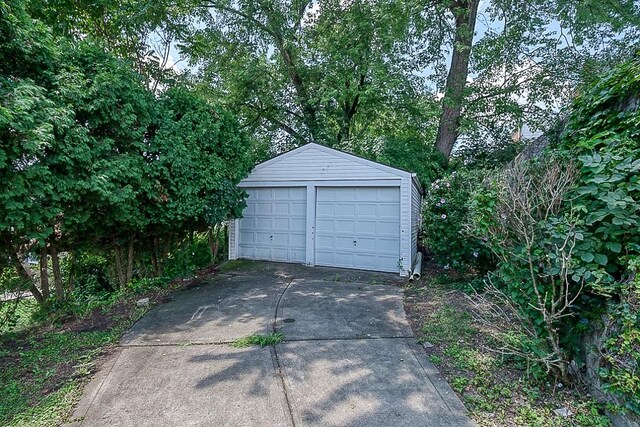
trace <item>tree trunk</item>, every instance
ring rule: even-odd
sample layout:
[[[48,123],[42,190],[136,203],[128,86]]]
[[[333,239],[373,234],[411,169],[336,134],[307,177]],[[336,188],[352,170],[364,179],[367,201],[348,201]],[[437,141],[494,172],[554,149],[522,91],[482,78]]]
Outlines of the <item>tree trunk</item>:
[[[158,239],[154,237],[152,241],[151,253],[151,257],[153,272],[155,277],[161,277],[162,273],[162,266],[158,254]]]
[[[316,114],[316,110],[312,104],[309,94],[300,74],[297,69],[293,56],[292,51],[286,46],[282,35],[278,33],[274,33],[275,44],[280,53],[295,91],[299,106],[302,112],[303,120],[311,136],[312,142],[318,142],[322,138]]]
[[[211,264],[214,264],[216,261],[219,249],[219,234],[220,230],[215,226],[210,226],[208,232],[208,239],[211,257]]]
[[[77,273],[77,259],[76,255],[73,251],[69,251],[68,255],[70,262],[70,268],[68,278],[67,289],[68,294],[74,291],[75,281]]]
[[[124,264],[124,252],[122,248],[118,243],[114,243],[114,254],[116,270],[119,285],[122,289],[126,284],[126,274]]]
[[[44,301],[48,300],[50,297],[49,276],[48,271],[48,254],[45,246],[40,253],[39,267],[40,267],[40,285],[42,296]]]
[[[127,267],[126,274],[126,284],[128,284],[132,279],[133,268],[134,258],[134,239],[132,238],[129,240],[128,247]]]
[[[38,303],[41,305],[45,302],[42,294],[38,288],[35,285],[33,278],[33,273],[30,268],[31,267],[26,266],[21,262],[20,257],[16,252],[11,255],[11,260],[14,266],[14,268],[19,277],[26,281],[29,285],[29,289],[32,294]]]
[[[360,94],[357,93],[352,100],[345,100],[342,107],[343,113],[342,123],[337,138],[337,142],[338,144],[345,140],[349,139],[351,131],[351,125],[359,105]],[[358,81],[358,92],[363,91],[366,83],[366,74],[361,74]],[[348,79],[345,83],[345,89],[348,91],[351,85],[350,81]]]
[[[465,87],[468,74],[469,61],[472,48],[473,37],[477,15],[479,0],[461,0],[454,3],[451,10],[455,18],[455,37],[451,65],[448,74],[443,102],[443,109],[439,124],[436,147],[447,159],[449,158],[459,133],[459,126]]]
[[[65,294],[59,261],[59,255],[56,246],[52,244],[50,247],[50,251],[52,262],[52,270],[54,278],[54,288],[57,301],[63,301],[65,298]]]

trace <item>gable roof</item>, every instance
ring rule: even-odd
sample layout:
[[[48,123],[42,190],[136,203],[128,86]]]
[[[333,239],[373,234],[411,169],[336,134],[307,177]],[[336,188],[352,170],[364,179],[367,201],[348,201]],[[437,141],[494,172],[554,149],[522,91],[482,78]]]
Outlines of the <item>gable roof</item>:
[[[316,143],[308,143],[304,145],[279,155],[273,158],[263,162],[255,166],[252,172],[257,171],[283,161],[287,159],[301,154],[309,150],[314,149],[336,157],[348,160],[400,177],[410,177],[415,174],[396,168],[392,167],[370,160],[342,151],[324,146]]]

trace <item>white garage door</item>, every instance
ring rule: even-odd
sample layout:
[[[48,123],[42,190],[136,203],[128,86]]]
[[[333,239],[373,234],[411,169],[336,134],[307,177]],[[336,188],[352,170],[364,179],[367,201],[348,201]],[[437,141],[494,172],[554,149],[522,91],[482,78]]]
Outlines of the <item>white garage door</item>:
[[[398,187],[318,187],[317,192],[315,264],[320,265],[394,272],[399,272],[400,232],[400,193]]]
[[[291,188],[254,188],[246,189],[249,195],[246,208],[243,213],[243,217],[239,222],[239,258],[292,262],[306,262],[306,187],[293,187]]]

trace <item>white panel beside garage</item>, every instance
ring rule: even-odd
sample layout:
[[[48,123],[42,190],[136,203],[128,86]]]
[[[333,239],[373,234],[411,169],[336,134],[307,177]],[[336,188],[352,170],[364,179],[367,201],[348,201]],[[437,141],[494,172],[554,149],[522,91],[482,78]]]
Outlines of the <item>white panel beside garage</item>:
[[[400,250],[400,187],[317,187],[315,263],[320,265],[393,272],[399,272]]]
[[[242,258],[290,262],[306,262],[306,197],[307,187],[280,187],[278,188],[247,188],[248,195],[247,206],[243,213],[243,218],[239,220],[238,255]]]

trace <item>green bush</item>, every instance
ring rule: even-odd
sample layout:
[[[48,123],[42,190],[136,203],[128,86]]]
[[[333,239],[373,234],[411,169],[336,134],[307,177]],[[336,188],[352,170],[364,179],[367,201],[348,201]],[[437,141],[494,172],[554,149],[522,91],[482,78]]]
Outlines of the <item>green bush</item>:
[[[603,389],[622,397],[626,408],[636,413],[640,413],[640,366],[640,275],[640,257],[635,257],[629,261],[630,275],[624,286],[620,288],[619,303],[612,305],[609,317],[613,323],[607,328],[611,331],[610,336],[604,344],[604,367],[600,370],[600,375],[604,382]]]
[[[446,268],[464,268],[468,266],[485,269],[490,263],[490,257],[481,238],[472,237],[469,233],[466,226],[469,220],[470,211],[469,206],[470,199],[474,186],[482,177],[481,172],[465,172],[454,172],[444,178],[434,181],[427,190],[423,201],[422,238],[422,243],[436,262]]]
[[[573,111],[559,147],[579,160],[580,164],[579,182],[574,191],[572,203],[582,219],[581,240],[574,250],[576,260],[572,280],[584,280],[589,293],[577,308],[579,314],[593,323],[604,323],[602,339],[604,340],[601,376],[606,390],[619,397],[627,409],[640,415],[640,378],[637,373],[640,366],[640,286],[637,275],[640,270],[640,137],[638,122],[640,124],[640,58],[635,58],[616,67],[604,76],[597,84],[583,92],[575,101]]]
[[[193,239],[186,239],[174,248],[167,256],[164,262],[164,268],[163,275],[168,278],[172,279],[181,276],[190,274],[195,271],[206,267],[212,263],[208,239],[206,233],[194,233]],[[224,248],[224,242],[222,242],[220,247]]]
[[[640,413],[640,381],[637,374],[640,361],[639,303],[640,295],[637,276],[640,256],[640,120],[640,59],[636,58],[614,69],[593,87],[585,89],[575,101],[572,114],[557,146],[547,151],[542,158],[527,162],[516,162],[496,176],[494,181],[477,189],[469,206],[474,232],[479,236],[487,236],[487,245],[500,261],[487,288],[504,309],[501,320],[515,326],[516,334],[502,340],[503,347],[567,377],[569,359],[580,360],[580,335],[596,323],[605,323],[593,330],[602,330],[601,375],[605,389],[619,397],[627,409]]]
[[[110,265],[109,260],[100,255],[84,252],[78,252],[71,256],[63,257],[62,264],[63,271],[68,278],[71,275],[75,276],[73,294],[73,298],[78,301],[88,300],[98,295],[104,295],[113,292],[117,286],[110,273]]]

